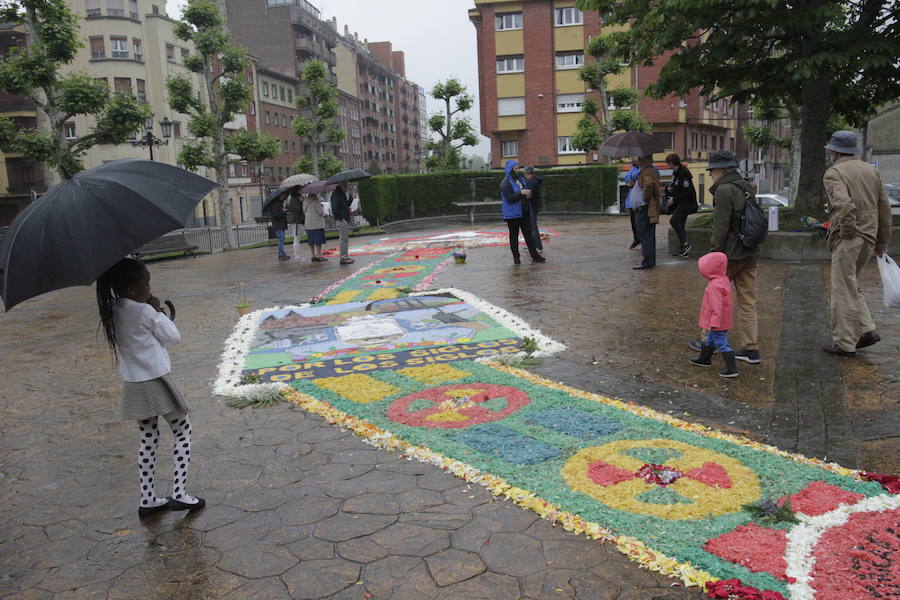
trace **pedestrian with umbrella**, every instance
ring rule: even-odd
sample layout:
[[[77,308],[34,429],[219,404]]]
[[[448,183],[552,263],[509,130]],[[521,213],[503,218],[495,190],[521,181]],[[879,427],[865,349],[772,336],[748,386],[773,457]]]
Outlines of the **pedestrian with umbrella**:
[[[170,375],[171,363],[165,346],[178,343],[181,337],[170,316],[163,315],[160,300],[151,294],[149,270],[139,261],[123,257],[161,235],[184,226],[199,201],[217,186],[214,182],[167,164],[137,159],[120,159],[73,175],[43,195],[15,218],[0,246],[0,292],[7,310],[23,301],[49,291],[97,282],[97,298],[103,332],[119,363],[119,371],[125,383],[119,413],[124,420],[137,420],[140,437],[138,460],[140,488],[139,517],[143,519],[164,510],[199,510],[206,501],[186,493],[192,431],[188,416],[189,405]],[[157,419],[163,414],[176,439],[173,451],[175,470],[171,497],[155,495],[155,458],[159,437]]]
[[[332,215],[338,227],[340,243],[340,264],[345,265],[355,262],[349,255],[349,233],[351,213],[351,206],[354,198],[349,192],[349,182],[371,177],[369,173],[363,170],[355,169],[335,174],[327,180],[327,184],[337,184],[337,188],[331,193],[331,201]]]

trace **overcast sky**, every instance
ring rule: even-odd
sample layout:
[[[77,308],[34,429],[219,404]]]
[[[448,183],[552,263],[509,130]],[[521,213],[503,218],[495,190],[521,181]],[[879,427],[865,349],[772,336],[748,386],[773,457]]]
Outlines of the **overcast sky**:
[[[339,33],[343,34],[345,24],[355,33],[371,42],[390,41],[395,49],[405,52],[406,78],[420,85],[426,90],[428,115],[442,109],[428,93],[434,84],[456,76],[466,87],[476,102],[468,114],[476,133],[480,133],[477,90],[478,86],[476,39],[475,28],[468,19],[467,11],[475,6],[472,0],[309,0],[322,11],[323,20],[337,17]],[[466,154],[474,153],[486,158],[490,150],[488,138],[479,135],[481,142],[474,150],[466,148]],[[169,0],[168,7],[169,16],[178,17],[186,0]],[[266,0],[242,0],[262,3]]]

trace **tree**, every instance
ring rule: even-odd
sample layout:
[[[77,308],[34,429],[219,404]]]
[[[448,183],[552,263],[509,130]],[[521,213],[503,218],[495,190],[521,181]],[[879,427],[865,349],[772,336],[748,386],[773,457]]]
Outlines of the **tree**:
[[[853,3],[842,0],[748,0],[738,3],[691,0],[648,3],[642,0],[575,0],[581,10],[595,9],[607,16],[606,23],[629,24],[628,30],[611,34],[624,51],[640,64],[650,65],[664,53],[673,52],[647,93],[657,98],[669,94],[685,95],[695,87],[710,100],[731,96],[737,102],[778,104],[799,107],[801,121],[799,191],[796,206],[802,213],[822,215],[824,207],[822,177],[825,167],[824,145],[829,117],[836,112],[855,124],[861,124],[880,104],[900,97],[900,69],[896,66],[900,50],[900,23],[893,0],[862,0]]]
[[[233,44],[216,4],[207,0],[190,0],[183,12],[182,19],[175,27],[175,35],[180,39],[193,42],[197,52],[184,59],[185,68],[203,77],[208,104],[204,104],[189,78],[182,74],[171,76],[167,81],[170,107],[179,112],[192,115],[187,128],[198,140],[184,145],[178,155],[178,161],[188,169],[195,170],[202,166],[214,169],[219,186],[218,199],[220,222],[226,234],[224,248],[229,249],[235,245],[234,233],[231,227],[231,208],[228,196],[228,164],[238,158],[252,162],[259,162],[277,156],[280,144],[274,138],[244,129],[226,136],[225,125],[233,120],[236,113],[245,110],[252,98],[249,85],[243,80],[249,63],[244,49]]]
[[[467,117],[455,116],[470,109],[473,103],[472,97],[466,93],[466,88],[455,78],[450,78],[445,82],[436,84],[431,91],[431,97],[444,102],[444,114],[434,114],[428,120],[429,129],[439,136],[440,140],[429,139],[426,145],[429,155],[426,159],[426,169],[430,171],[439,170],[456,170],[460,168],[461,148],[465,146],[474,146],[479,142]]]
[[[83,74],[59,75],[60,68],[74,61],[80,47],[78,19],[63,0],[20,0],[0,6],[0,22],[19,24],[25,26],[28,42],[25,48],[12,48],[0,61],[0,91],[25,95],[37,108],[41,121],[48,123],[46,129],[17,127],[10,118],[0,118],[0,144],[6,149],[53,168],[63,177],[68,177],[84,169],[80,157],[91,147],[98,144],[115,144],[125,142],[150,117],[149,110],[129,94],[111,93],[107,85]],[[94,115],[97,123],[93,130],[78,137],[67,139],[64,125],[76,115]]]
[[[340,144],[345,135],[335,120],[338,114],[337,90],[327,79],[327,68],[324,62],[315,59],[307,61],[300,79],[309,92],[305,95],[298,95],[294,103],[304,114],[293,119],[293,130],[299,137],[307,140],[310,148],[310,154],[300,158],[294,168],[301,172],[311,173],[317,177],[324,176],[322,170],[337,172],[343,169],[341,161],[333,154],[326,151],[326,147]],[[322,164],[328,168],[322,169]]]

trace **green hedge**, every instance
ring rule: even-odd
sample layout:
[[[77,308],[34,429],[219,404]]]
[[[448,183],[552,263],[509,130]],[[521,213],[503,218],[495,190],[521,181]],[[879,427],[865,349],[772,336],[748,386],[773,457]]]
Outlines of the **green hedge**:
[[[359,194],[362,213],[370,223],[377,224],[406,219],[466,213],[465,209],[454,206],[452,202],[481,201],[486,198],[499,199],[499,187],[504,175],[501,171],[463,171],[431,174],[378,175],[359,183]],[[544,182],[542,194],[547,211],[600,211],[617,202],[617,166],[589,166],[572,168],[537,170]]]

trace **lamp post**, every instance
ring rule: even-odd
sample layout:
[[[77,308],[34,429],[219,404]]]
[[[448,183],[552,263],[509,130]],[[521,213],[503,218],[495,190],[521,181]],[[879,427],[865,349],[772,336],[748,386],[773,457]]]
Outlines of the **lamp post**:
[[[159,123],[162,129],[163,139],[156,136],[152,133],[153,121],[152,117],[147,119],[145,125],[145,133],[142,137],[131,141],[132,147],[144,147],[149,148],[150,156],[150,160],[153,161],[153,148],[164,145],[168,145],[172,130],[173,123],[166,117]]]
[[[263,163],[257,163],[255,170],[255,174],[257,175],[260,189],[260,214],[262,214],[262,209],[265,205],[265,201],[263,181],[263,177],[265,170]]]

